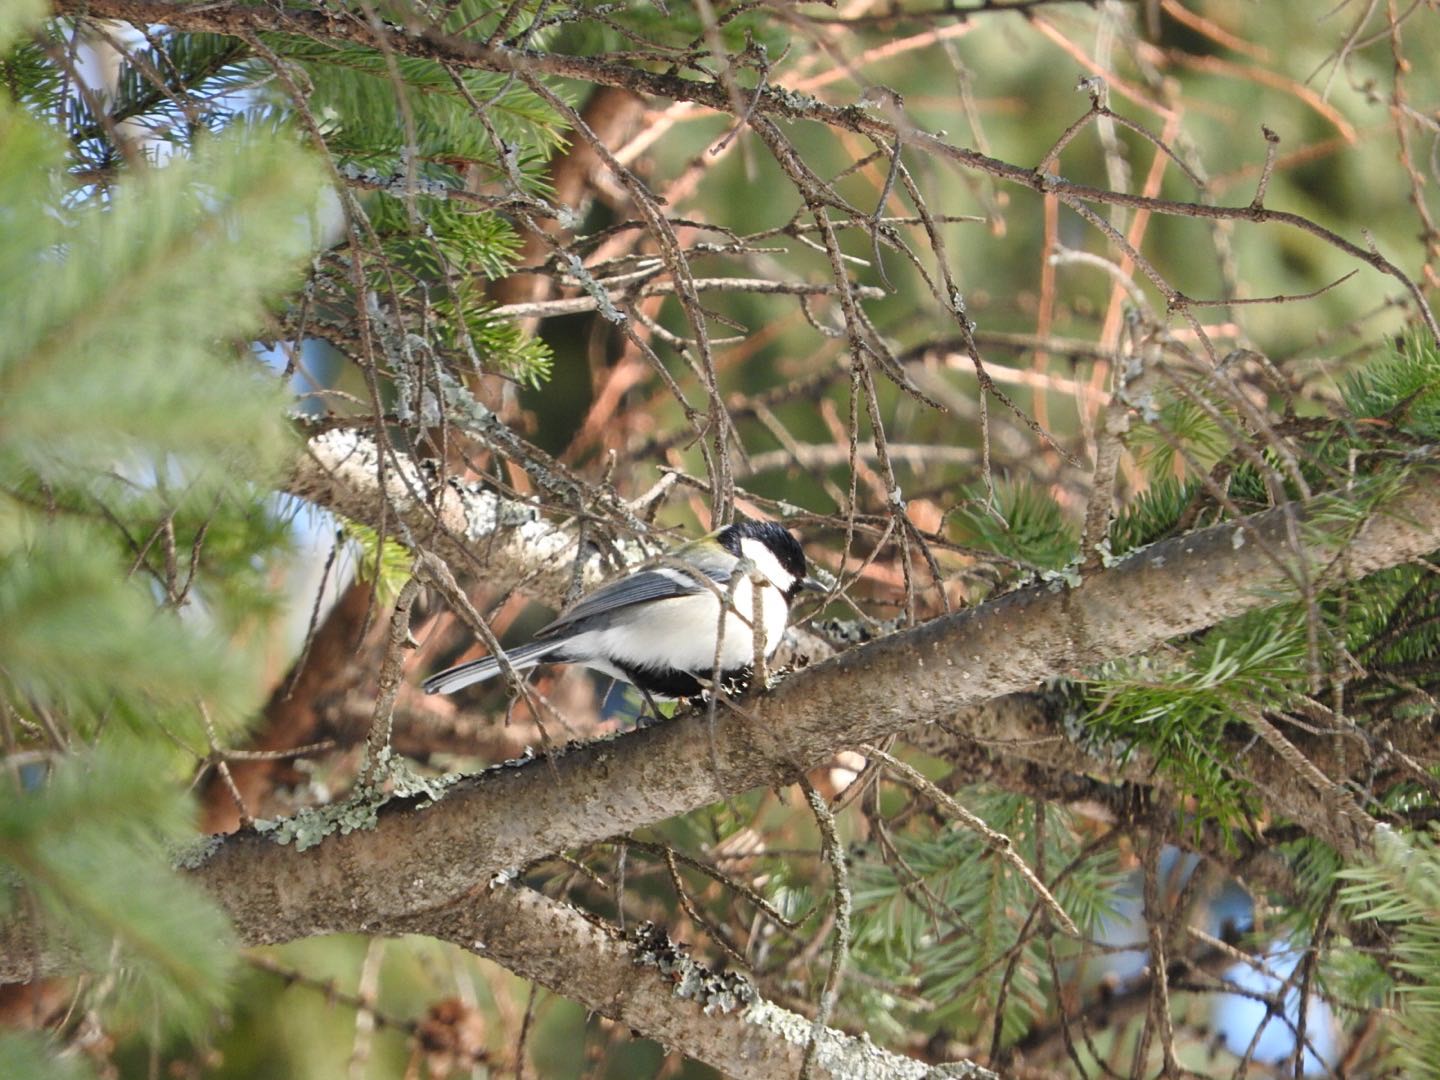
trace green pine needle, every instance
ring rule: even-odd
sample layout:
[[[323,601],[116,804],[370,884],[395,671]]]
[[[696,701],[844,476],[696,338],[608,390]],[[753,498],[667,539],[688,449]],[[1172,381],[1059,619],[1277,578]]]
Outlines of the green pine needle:
[[[1421,440],[1440,440],[1440,346],[1425,335],[1414,334],[1387,356],[1371,361],[1348,377],[1342,389],[1346,405],[1357,418],[1383,420],[1405,434]]]
[[[1055,992],[1043,940],[1037,935],[1022,946],[1013,970],[1006,961],[1027,912],[1038,903],[1028,885],[989,850],[977,834],[947,823],[935,828],[913,828],[894,838],[898,859],[858,858],[853,879],[856,959],[870,975],[897,985],[910,985],[936,1006],[922,1015],[904,1016],[916,1006],[891,995],[856,987],[856,1007],[864,1012],[867,1028],[902,1031],[917,1024],[950,1026],[971,1036],[992,1019],[1002,982],[1008,980],[1002,1040],[1013,1043],[1046,1011],[1047,1000]],[[1109,851],[1086,859],[1054,887],[1058,901],[1083,930],[1091,933],[1114,914],[1121,880]],[[1035,827],[1037,803],[1021,796],[970,788],[962,795],[967,806],[1011,838],[1022,857],[1033,866],[1037,858]],[[1045,807],[1045,867],[1073,864],[1082,846],[1066,811],[1048,803]]]
[[[409,550],[392,536],[387,536],[382,546],[377,531],[359,522],[346,519],[341,521],[341,527],[346,536],[357,544],[359,551],[358,572],[362,581],[374,583],[377,599],[384,604],[392,604],[411,575],[414,559]]]
[[[1066,565],[1075,557],[1079,544],[1078,530],[1064,515],[1058,504],[1046,492],[1027,484],[1002,484],[996,488],[998,514],[987,511],[982,493],[971,491],[965,504],[954,519],[959,527],[957,537],[961,542],[985,549],[1039,569],[1057,569]]]
[[[1404,1076],[1432,1080],[1440,1076],[1440,845],[1434,832],[1403,835],[1385,829],[1378,833],[1374,860],[1344,869],[1336,876],[1347,883],[1340,891],[1339,908],[1348,918],[1378,921],[1391,936],[1390,955],[1394,958],[1387,979],[1371,973],[1370,990],[1384,993],[1394,1011],[1393,1020],[1384,1027],[1384,1036],[1393,1044],[1395,1064]]]
[[[14,910],[22,884],[41,909],[51,948],[73,949],[92,970],[119,970],[122,979],[103,1006],[171,1031],[199,1032],[212,1021],[212,1011],[223,1004],[233,964],[233,939],[225,917],[201,891],[171,870],[166,844],[188,836],[191,807],[171,777],[157,770],[146,751],[112,742],[108,748],[73,754],[56,761],[41,786],[0,802],[0,861],[15,877],[4,885],[5,907]]]

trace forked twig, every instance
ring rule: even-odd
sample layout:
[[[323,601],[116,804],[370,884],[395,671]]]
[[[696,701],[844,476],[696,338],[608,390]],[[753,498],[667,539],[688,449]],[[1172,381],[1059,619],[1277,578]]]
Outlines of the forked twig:
[[[879,759],[891,770],[921,791],[968,828],[975,832],[1025,879],[1066,933],[1073,937],[1080,937],[1080,930],[1050,891],[1018,853],[1009,837],[995,830],[908,764],[872,745],[863,745],[860,750],[867,756]]]

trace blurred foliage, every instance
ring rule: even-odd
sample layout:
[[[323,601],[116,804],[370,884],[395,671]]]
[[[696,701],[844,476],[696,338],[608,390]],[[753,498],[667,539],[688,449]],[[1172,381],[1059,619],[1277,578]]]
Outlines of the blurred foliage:
[[[1389,974],[1374,965],[1362,965],[1360,970],[1368,977],[1364,985],[1352,980],[1346,989],[1368,1004],[1393,1006],[1395,1023],[1393,1064],[1404,1076],[1432,1079],[1440,1076],[1440,958],[1440,846],[1433,831],[1400,835],[1387,832],[1379,837],[1376,860],[1339,871],[1339,879],[1346,883],[1339,896],[1340,907],[1349,917],[1372,921],[1393,935],[1388,951],[1395,957]]]
[[[0,1032],[0,1075],[23,1078],[44,1076],[48,1080],[91,1080],[95,1075],[86,1062],[75,1055],[63,1055],[55,1041],[32,1033],[18,1032]]]
[[[177,161],[116,192],[110,204],[65,219],[51,203],[53,174],[35,164],[60,160],[47,131],[10,108],[0,112],[0,202],[11,222],[1,274],[31,284],[0,295],[0,315],[13,329],[0,344],[0,559],[5,562],[0,642],[15,664],[3,679],[16,709],[62,705],[95,718],[111,711],[138,718],[161,702],[193,714],[193,697],[203,694],[227,718],[240,714],[252,700],[251,677],[204,627],[234,630],[266,607],[255,559],[283,544],[283,535],[257,511],[256,503],[290,444],[283,425],[281,388],[228,358],[221,340],[260,320],[260,298],[293,281],[292,261],[307,244],[303,215],[318,178],[312,165],[287,146],[237,138],[203,145],[191,161]],[[172,607],[192,593],[205,615],[189,623],[158,615],[135,575],[140,568]],[[219,543],[202,548],[195,541],[214,527]],[[216,297],[214,281],[226,281],[225,296]]]
[[[284,142],[241,136],[202,140],[191,154],[115,186],[104,200],[69,206],[59,183],[64,158],[53,132],[7,101],[0,101],[0,279],[26,283],[0,294],[0,559],[0,725],[8,749],[34,744],[34,764],[8,768],[0,808],[0,910],[33,915],[37,944],[111,975],[83,992],[84,1007],[117,1027],[158,1037],[203,1032],[226,1002],[234,953],[226,920],[208,899],[170,870],[171,846],[192,834],[192,811],[176,768],[193,768],[207,737],[199,709],[210,709],[231,728],[256,705],[257,675],[234,633],[267,608],[259,560],[284,546],[280,532],[256,508],[291,447],[283,420],[283,396],[274,382],[240,364],[226,343],[261,324],[265,301],[295,282],[294,265],[310,244],[304,224],[320,178],[313,160]],[[59,1063],[40,1042],[5,1041],[6,1076],[81,1075],[77,1062]]]
[[[14,876],[0,896],[0,917],[33,906],[44,927],[46,947],[72,955],[88,970],[113,972],[113,977],[89,995],[89,1007],[101,1010],[119,1030],[134,1028],[198,1034],[213,1023],[216,1010],[226,1003],[234,950],[227,919],[197,887],[170,871],[171,844],[192,836],[190,801],[139,742],[110,740],[100,749],[59,758],[41,785],[0,802],[0,861]]]

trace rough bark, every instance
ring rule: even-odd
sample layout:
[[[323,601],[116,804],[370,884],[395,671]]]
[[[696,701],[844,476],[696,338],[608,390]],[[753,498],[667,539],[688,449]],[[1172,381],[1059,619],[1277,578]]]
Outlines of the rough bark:
[[[380,922],[374,929],[387,934],[417,933],[453,943],[567,996],[592,1010],[626,1024],[653,1039],[740,1080],[797,1076],[813,1021],[760,999],[744,1000],[735,977],[717,974],[695,964],[662,935],[633,934],[629,937],[573,908],[529,889],[506,886],[467,902]],[[812,1077],[842,1080],[937,1080],[941,1077],[992,1077],[989,1071],[964,1062],[937,1068],[881,1049],[868,1040],[826,1029],[818,1042]]]

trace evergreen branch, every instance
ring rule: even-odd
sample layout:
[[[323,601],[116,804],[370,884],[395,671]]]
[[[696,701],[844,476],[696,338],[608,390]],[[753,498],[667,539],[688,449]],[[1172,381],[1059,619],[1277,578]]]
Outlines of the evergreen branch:
[[[1353,854],[1358,847],[1369,848],[1378,823],[1359,806],[1347,790],[1328,776],[1265,717],[1261,709],[1242,703],[1240,712],[1267,746],[1304,782],[1313,786],[1318,796],[1332,805],[1334,815],[1338,820],[1331,834],[1338,842],[1333,845],[1342,853]]]
[[[861,748],[865,755],[883,762],[886,767],[915,785],[945,811],[958,819],[968,828],[979,834],[990,849],[996,852],[1019,873],[1055,918],[1064,932],[1075,937],[1080,936],[1080,930],[1049,889],[1016,851],[1009,837],[991,828],[979,817],[937,787],[911,766],[874,746],[867,745]]]
[[[1092,800],[1121,809],[1120,788],[1111,788],[1114,800],[1078,778],[1098,777],[1134,794],[1156,792],[1179,803],[1193,792],[1181,778],[1163,768],[1154,751],[1137,746],[1122,759],[1086,749],[1068,733],[1072,701],[1021,692],[958,711],[953,718],[907,730],[906,742],[918,749],[975,773],[977,758],[991,759],[980,773],[1004,789],[1046,796],[1031,784],[1027,769],[1042,770],[1045,777],[1073,776],[1080,787],[1063,791],[1052,780],[1049,796],[1069,801]],[[1381,774],[1407,780],[1437,760],[1435,732],[1431,724],[1415,723],[1393,727],[1384,738],[1361,732],[1344,742],[1332,736],[1295,731],[1287,741],[1307,765],[1302,773],[1278,748],[1238,730],[1221,737],[1209,750],[1231,774],[1250,789],[1272,819],[1291,821],[1338,851],[1356,851],[1356,843],[1368,844],[1373,826],[1357,830],[1350,819],[1337,814],[1333,787],[1352,780],[1363,786],[1374,785]]]
[[[906,742],[948,763],[971,784],[989,784],[1000,790],[1043,801],[1090,808],[1088,815],[1111,824],[1131,820],[1137,807],[1147,805],[1157,785],[1165,795],[1165,778],[1153,775],[1147,779],[1106,782],[1079,769],[1042,764],[1027,758],[983,748],[961,733],[950,739],[944,722],[908,730]],[[1185,831],[1174,836],[1177,847],[1201,855],[1220,868],[1230,878],[1301,905],[1309,896],[1294,867],[1279,849],[1279,840],[1272,836],[1252,838],[1204,821],[1187,822]],[[1046,714],[1033,695],[1010,695],[960,713],[960,721],[992,713],[1013,717],[1018,713]],[[1057,746],[1068,742],[1058,729],[1060,717],[1043,742]],[[1094,771],[1106,776],[1106,764],[1092,758]]]
[[[110,129],[129,120],[142,117],[172,101],[176,93],[198,94],[208,89],[202,85],[249,57],[249,47],[237,38],[214,42],[204,42],[201,47],[190,50],[184,58],[188,63],[183,70],[172,72],[168,83],[147,82],[142,84],[141,92],[117,101],[110,106],[103,122],[97,120],[75,126],[68,134],[74,143],[105,137]],[[127,54],[127,62],[135,66],[134,58]]]
[[[1436,931],[1440,899],[1436,835],[1433,831],[1405,836],[1386,830],[1376,844],[1373,861],[1344,869],[1339,876],[1345,881],[1339,896],[1340,908],[1352,918],[1375,920],[1394,936],[1388,964],[1394,982],[1388,989],[1396,1020],[1394,1036],[1403,1074],[1433,1080],[1439,1075],[1440,1030],[1435,1022],[1440,1015],[1440,983],[1435,976],[1440,967],[1440,935]]]

